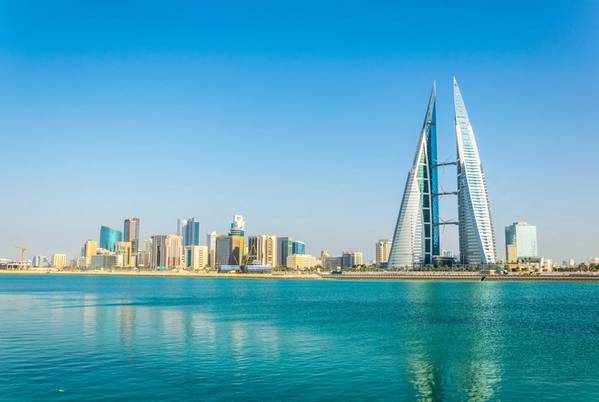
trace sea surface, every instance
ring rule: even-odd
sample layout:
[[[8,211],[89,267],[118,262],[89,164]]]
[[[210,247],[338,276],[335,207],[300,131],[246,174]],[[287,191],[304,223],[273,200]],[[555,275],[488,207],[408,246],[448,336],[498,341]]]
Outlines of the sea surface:
[[[326,281],[38,275],[34,276],[0,275],[0,401],[216,400],[443,400],[450,401],[483,400],[521,401],[526,400],[599,401],[599,283],[538,283],[427,281]]]

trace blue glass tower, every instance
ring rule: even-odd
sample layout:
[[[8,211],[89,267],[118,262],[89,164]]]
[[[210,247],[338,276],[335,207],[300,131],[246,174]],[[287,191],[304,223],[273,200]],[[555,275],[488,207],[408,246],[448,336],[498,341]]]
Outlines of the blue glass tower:
[[[303,242],[299,241],[293,241],[292,246],[292,254],[305,254],[305,245]]]
[[[184,226],[183,233],[183,242],[184,246],[199,245],[200,243],[200,231],[199,222],[194,219],[196,218],[191,218],[187,220],[187,224]]]
[[[278,264],[281,266],[286,266],[287,262],[287,257],[293,253],[293,242],[291,237],[277,237],[277,246]]]
[[[115,251],[116,247],[116,242],[122,241],[122,232],[105,226],[101,226],[100,233],[100,247],[110,251]]]

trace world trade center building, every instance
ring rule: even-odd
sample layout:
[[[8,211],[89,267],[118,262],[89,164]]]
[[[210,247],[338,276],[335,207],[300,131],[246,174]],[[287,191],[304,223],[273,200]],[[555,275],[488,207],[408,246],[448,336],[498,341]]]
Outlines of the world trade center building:
[[[460,252],[460,262],[465,265],[486,265],[495,263],[495,243],[486,183],[475,137],[456,78],[453,79],[457,154],[456,162],[438,163],[437,157],[436,106],[436,87],[434,83],[412,166],[407,178],[396,224],[387,268],[411,268],[420,266],[433,265],[434,257],[440,255],[440,240],[439,227],[443,224],[458,224]],[[438,199],[440,195],[458,195],[458,222],[440,222]],[[438,192],[438,167],[443,165],[457,165],[457,192]]]

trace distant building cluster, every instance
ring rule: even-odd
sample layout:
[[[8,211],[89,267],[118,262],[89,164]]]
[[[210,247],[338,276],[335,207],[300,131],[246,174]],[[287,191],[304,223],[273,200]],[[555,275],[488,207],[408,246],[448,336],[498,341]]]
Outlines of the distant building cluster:
[[[93,270],[135,269],[160,271],[173,270],[197,271],[201,270],[225,272],[243,271],[257,273],[265,273],[272,272],[273,268],[286,268],[299,270],[322,267],[322,259],[306,254],[306,244],[289,236],[277,236],[269,234],[246,235],[244,216],[235,214],[226,234],[219,234],[214,231],[208,233],[204,245],[200,240],[200,222],[195,218],[177,219],[176,233],[168,234],[155,234],[144,240],[140,239],[140,218],[125,218],[122,231],[104,225],[100,227],[98,239],[90,239],[85,241],[81,250],[81,254],[69,263],[65,254],[54,254],[49,258],[42,256],[35,256],[29,265],[36,267],[64,268],[70,266],[80,269]],[[362,251],[344,252],[339,258],[337,266],[352,267],[364,264]],[[331,265],[331,259],[326,264]]]

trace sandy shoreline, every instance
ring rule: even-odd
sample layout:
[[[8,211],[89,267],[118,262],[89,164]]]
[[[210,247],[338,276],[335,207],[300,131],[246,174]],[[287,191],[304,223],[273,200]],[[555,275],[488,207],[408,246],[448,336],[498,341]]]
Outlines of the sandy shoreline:
[[[218,278],[241,279],[320,279],[320,276],[316,274],[292,274],[288,273],[282,274],[257,274],[245,273],[241,274],[237,273],[206,273],[162,271],[58,271],[36,270],[1,270],[0,275],[71,275],[94,276],[134,276],[157,277],[179,277],[202,278]]]
[[[155,271],[52,271],[44,269],[40,270],[1,270],[0,275],[52,275],[59,276],[69,275],[92,276],[128,276],[161,277],[210,278],[243,279],[297,280],[404,280],[413,281],[417,280],[428,281],[442,280],[471,281],[515,281],[520,282],[524,281],[535,282],[573,281],[580,282],[599,282],[599,275],[581,274],[570,275],[566,274],[532,275],[488,275],[477,273],[453,273],[435,272],[427,273],[423,272],[413,273],[364,273],[346,272],[342,275],[311,273],[283,273],[263,274],[241,273],[209,273],[177,272],[169,271],[165,272]]]

